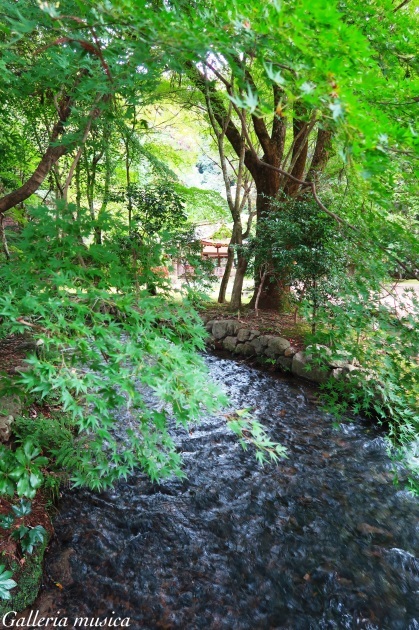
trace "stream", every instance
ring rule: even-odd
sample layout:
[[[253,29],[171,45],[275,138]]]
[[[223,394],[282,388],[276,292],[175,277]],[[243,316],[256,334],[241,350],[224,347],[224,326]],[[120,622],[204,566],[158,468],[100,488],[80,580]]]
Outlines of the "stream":
[[[130,617],[131,629],[272,629],[307,630],[328,629],[419,630],[419,506],[417,500],[400,487],[393,486],[392,464],[386,453],[385,442],[379,431],[361,421],[344,423],[334,429],[333,419],[310,402],[310,390],[296,380],[282,378],[231,360],[208,355],[207,360],[212,377],[225,387],[234,408],[252,407],[273,438],[287,447],[289,457],[276,465],[259,466],[251,449],[244,453],[235,436],[227,430],[224,416],[207,418],[188,433],[179,429],[176,433],[177,444],[183,455],[186,478],[152,484],[142,473],[118,484],[114,490],[97,494],[86,491],[67,491],[61,501],[55,524],[56,536],[46,557],[46,578],[42,597],[51,609],[71,617]]]

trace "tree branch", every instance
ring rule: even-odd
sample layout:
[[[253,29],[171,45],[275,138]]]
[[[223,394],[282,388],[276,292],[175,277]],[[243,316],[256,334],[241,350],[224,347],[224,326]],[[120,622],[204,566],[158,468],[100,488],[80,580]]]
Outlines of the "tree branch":
[[[186,66],[189,77],[194,84],[201,92],[205,96],[208,90],[212,106],[214,117],[220,128],[223,129],[225,122],[228,118],[228,114],[221,97],[212,83],[208,81],[205,77],[191,61]],[[225,134],[237,155],[240,156],[242,144],[242,135],[230,117],[228,123],[225,127]],[[254,166],[253,153],[250,148],[246,148],[245,153],[245,163],[251,174]]]
[[[393,13],[397,12],[399,10],[410,2],[410,0],[403,0],[393,11]]]
[[[310,122],[304,122],[300,117],[295,117],[293,122],[294,144],[292,155],[292,161],[289,170],[292,175],[297,179],[302,179],[307,161],[308,145],[308,138],[310,133],[314,126],[316,117],[316,109],[312,113]],[[299,187],[292,183],[289,180],[284,189],[286,194],[293,195],[297,192]],[[304,114],[305,110],[300,108],[300,112],[296,111],[295,114]]]
[[[249,211],[248,220],[245,232],[241,235],[243,240],[249,237],[250,232],[253,219],[254,218],[255,218],[257,214],[256,210],[252,210],[252,205],[250,196],[248,196],[248,209]]]
[[[38,189],[50,171],[52,167],[58,160],[63,155],[67,152],[68,146],[62,144],[54,146],[50,145],[30,178],[18,189],[6,195],[0,199],[0,214],[4,214],[9,209],[24,201]],[[73,102],[69,96],[63,96],[59,105],[59,120],[54,126],[51,136],[51,143],[55,143],[63,133],[65,124],[70,116]]]

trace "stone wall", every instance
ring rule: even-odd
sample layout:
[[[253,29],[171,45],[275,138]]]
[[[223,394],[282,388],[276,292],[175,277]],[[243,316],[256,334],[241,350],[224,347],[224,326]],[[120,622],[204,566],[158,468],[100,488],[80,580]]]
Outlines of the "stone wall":
[[[317,383],[323,383],[331,377],[338,378],[344,377],[353,371],[359,368],[344,360],[332,358],[330,349],[325,346],[309,346],[303,351],[297,351],[288,340],[276,335],[265,335],[254,329],[244,326],[236,320],[211,320],[206,323],[206,329],[211,334],[210,343],[217,349],[223,349],[235,355],[250,358],[255,357],[261,361],[274,366],[278,371],[287,372]]]

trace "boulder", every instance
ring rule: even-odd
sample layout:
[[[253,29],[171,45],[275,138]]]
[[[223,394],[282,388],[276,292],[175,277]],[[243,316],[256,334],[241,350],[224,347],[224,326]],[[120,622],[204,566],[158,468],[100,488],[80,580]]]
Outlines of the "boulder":
[[[359,366],[357,366],[349,363],[345,365],[345,369],[349,372],[355,371],[360,369]]]
[[[332,353],[330,349],[327,346],[319,344],[314,344],[306,347],[305,352],[310,361],[313,357],[315,359],[319,359],[319,358],[323,359],[325,364],[329,365],[329,359]]]
[[[238,321],[228,320],[218,320],[213,323],[212,330],[212,334],[215,339],[222,339],[227,336],[231,336],[236,335],[239,327]]]
[[[260,336],[261,334],[258,330],[252,329],[251,328],[250,333],[249,340],[251,341],[256,338]]]
[[[209,320],[211,321],[206,322],[205,326],[206,330],[210,333],[212,333],[212,329],[214,322],[215,324],[214,320]]]
[[[247,342],[243,343],[238,343],[235,348],[235,353],[244,355],[245,356],[252,356],[255,354],[255,350],[252,344],[248,343],[250,342]]]
[[[11,428],[14,421],[14,416],[10,415],[8,416],[0,415],[0,442],[6,442],[9,440],[11,433]]]
[[[232,352],[234,352],[236,346],[238,341],[236,337],[232,336],[228,336],[224,338],[223,342],[223,346],[225,350]]]
[[[265,354],[270,357],[273,358],[283,355],[285,350],[290,346],[290,342],[284,338],[278,337],[273,337],[268,340],[268,344],[265,350]]]
[[[263,352],[265,348],[264,344],[261,341],[261,337],[257,337],[250,342],[250,343],[253,347],[255,354],[263,354]]]
[[[280,356],[277,360],[276,365],[283,371],[287,372],[291,372],[292,368],[292,359],[291,357]]]
[[[230,321],[231,331],[230,335],[234,335],[236,336],[240,327],[240,323],[235,320],[231,320],[233,321]]]
[[[332,368],[336,368],[340,369],[344,368],[348,365],[348,361],[333,358],[331,359],[330,359],[328,363]]]
[[[262,343],[260,341],[260,337],[256,338],[254,338],[250,343],[254,350],[254,353],[259,355],[263,353],[264,347]]]
[[[285,349],[284,354],[285,357],[289,357],[291,358],[297,353],[297,349],[296,349],[291,346],[290,346]]]
[[[355,372],[355,377],[357,370],[359,373],[360,368],[351,364],[343,362],[341,364],[339,367],[334,367],[334,363],[332,361],[330,364],[332,368],[332,374],[335,379],[345,378],[348,379],[350,378],[352,372]]]
[[[351,365],[354,360],[353,356],[342,350],[337,350],[335,354],[329,358],[328,362],[331,367],[336,368],[346,368],[347,365]]]
[[[322,383],[328,380],[332,373],[330,369],[325,367],[313,365],[311,363],[312,357],[313,355],[306,352],[299,352],[292,358],[292,372],[298,376],[318,383]]]
[[[246,328],[240,328],[237,333],[237,340],[240,342],[244,342],[249,340],[251,335],[251,330]]]
[[[15,396],[3,396],[0,400],[0,442],[6,442],[10,439],[12,425],[16,416],[20,414],[22,410],[22,404],[19,398]]]
[[[261,335],[257,337],[256,337],[250,342],[252,345],[256,354],[260,355],[264,353],[264,349],[268,346],[268,342],[270,337],[271,336]]]

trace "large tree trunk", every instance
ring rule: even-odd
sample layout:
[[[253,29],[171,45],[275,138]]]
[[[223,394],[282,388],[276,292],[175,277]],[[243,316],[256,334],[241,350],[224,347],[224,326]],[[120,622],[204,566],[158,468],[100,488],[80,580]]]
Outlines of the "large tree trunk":
[[[278,173],[261,165],[257,165],[258,172],[254,175],[257,192],[257,226],[264,214],[268,214],[271,209],[272,199],[278,198],[278,193],[282,190],[287,196],[294,196],[305,193],[299,184],[286,179],[282,181]],[[262,310],[269,309],[282,310],[288,307],[290,287],[274,278],[268,274],[265,279],[263,288],[260,294],[258,307]],[[317,133],[317,138],[314,152],[306,179],[317,183],[319,175],[327,164],[330,155],[331,131],[319,129]],[[293,162],[292,175],[300,179],[304,177],[304,167],[307,162],[307,142],[304,135],[304,125],[298,120],[294,120],[294,135],[297,140],[293,149]],[[255,289],[249,306],[254,308],[259,289],[260,275],[257,271],[255,277]],[[267,162],[278,168],[278,161],[274,158],[270,160],[264,155],[263,161]],[[306,124],[306,132],[310,125]]]
[[[326,129],[318,128],[316,141],[312,158],[309,150],[311,134],[315,132],[317,111],[308,109],[297,102],[293,108],[292,143],[285,153],[287,129],[292,129],[287,123],[288,118],[283,115],[281,102],[286,101],[286,96],[279,85],[272,85],[272,106],[273,116],[270,123],[255,113],[251,115],[251,123],[241,109],[235,105],[232,98],[229,103],[224,95],[233,96],[237,83],[235,73],[238,68],[254,93],[259,92],[249,65],[237,58],[233,62],[231,76],[225,76],[208,61],[207,69],[216,75],[225,87],[225,93],[217,88],[217,84],[213,81],[208,80],[206,69],[202,70],[192,62],[187,63],[187,71],[193,83],[204,95],[214,131],[218,129],[228,140],[237,155],[242,156],[245,165],[255,181],[257,193],[257,217],[258,221],[265,212],[269,213],[273,198],[277,198],[280,191],[289,196],[297,196],[303,193],[305,181],[317,181],[328,160],[331,132]],[[258,307],[262,309],[280,309],[290,290],[267,273],[271,261],[267,260],[264,263],[264,284],[259,292],[259,271],[255,280],[255,291],[251,303],[253,308],[258,297]],[[275,170],[281,168],[282,174]],[[257,143],[252,139],[257,136]],[[263,151],[263,158],[258,157]],[[235,121],[231,114],[233,109]],[[280,270],[276,270],[277,277]]]
[[[272,201],[277,195],[279,188],[279,174],[260,165],[260,175],[255,179],[257,192],[256,205],[257,213],[256,236],[258,236],[258,227],[260,224],[260,220],[270,212]],[[273,309],[278,310],[282,305],[282,297],[283,291],[277,279],[268,274],[264,281],[264,285],[260,294],[258,306],[261,310],[269,310]],[[259,291],[260,275],[257,269],[255,275],[255,287],[253,295],[249,304],[251,308],[255,308],[255,304]]]

